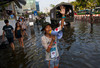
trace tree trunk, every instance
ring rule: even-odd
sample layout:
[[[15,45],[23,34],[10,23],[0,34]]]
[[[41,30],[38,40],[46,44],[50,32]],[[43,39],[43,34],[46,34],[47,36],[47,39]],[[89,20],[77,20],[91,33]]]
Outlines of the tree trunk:
[[[14,4],[14,2],[12,2],[12,6],[15,19],[16,20],[17,20],[16,16],[16,12]]]
[[[2,7],[3,19],[7,19],[7,15],[5,7],[2,6]]]

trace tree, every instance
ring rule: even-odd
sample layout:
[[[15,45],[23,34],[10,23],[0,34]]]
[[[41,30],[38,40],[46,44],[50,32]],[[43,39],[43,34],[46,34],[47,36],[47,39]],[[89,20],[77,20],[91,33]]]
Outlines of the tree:
[[[42,12],[38,12],[38,14],[39,18],[42,14],[45,14]]]
[[[5,4],[1,6],[2,12],[5,19],[7,19],[8,18],[5,7],[9,6],[9,4]]]
[[[100,6],[100,0],[97,0],[97,6]]]
[[[76,0],[79,4],[80,9],[86,9],[87,4],[87,0]]]
[[[96,7],[97,1],[98,0],[88,0],[87,3],[87,8],[92,9],[94,9]]]
[[[77,0],[73,2],[70,3],[73,5],[74,5],[74,8],[77,12],[77,10],[81,10],[86,9],[87,1],[85,0]]]
[[[48,12],[47,15],[50,15],[50,12]]]
[[[74,4],[74,8],[75,10],[79,10],[88,9],[86,8],[92,9],[96,7],[97,6],[95,5],[100,6],[100,0],[77,0],[73,2],[71,2],[73,6]]]
[[[7,15],[5,7],[9,6],[12,2],[13,3],[13,7],[15,7],[14,4],[14,3],[20,8],[21,8],[23,7],[19,4],[21,3],[21,4],[25,5],[26,3],[26,1],[24,0],[4,0],[6,1],[1,0],[0,2],[0,6],[3,12],[4,17],[6,20],[8,16]],[[14,12],[15,17],[16,19],[16,15],[15,12]],[[14,11],[15,11],[15,8],[13,8]],[[20,2],[20,3],[19,3],[19,2]]]
[[[52,8],[56,6],[52,4],[50,4],[50,8],[51,6]]]
[[[78,2],[74,1],[70,3],[74,6],[74,9],[75,11],[79,10],[79,6]]]

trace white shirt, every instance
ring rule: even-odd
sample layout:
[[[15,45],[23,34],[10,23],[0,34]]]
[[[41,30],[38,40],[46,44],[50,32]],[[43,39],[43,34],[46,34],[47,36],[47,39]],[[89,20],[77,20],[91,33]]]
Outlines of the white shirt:
[[[59,23],[60,27],[61,25],[61,20]],[[64,25],[66,25],[66,22],[64,22]],[[63,27],[64,29],[64,26]]]
[[[24,22],[20,22],[20,23],[22,27],[22,29],[26,29],[26,23]]]
[[[69,13],[72,13],[71,9],[70,11],[69,9]]]

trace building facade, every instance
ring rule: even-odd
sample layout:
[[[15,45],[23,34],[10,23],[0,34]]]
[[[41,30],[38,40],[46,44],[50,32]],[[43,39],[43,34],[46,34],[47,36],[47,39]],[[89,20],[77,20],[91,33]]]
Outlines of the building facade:
[[[26,5],[24,6],[22,6],[23,11],[31,11],[36,10],[35,0],[26,0]]]
[[[36,10],[39,11],[40,11],[39,3],[40,2],[36,1]]]

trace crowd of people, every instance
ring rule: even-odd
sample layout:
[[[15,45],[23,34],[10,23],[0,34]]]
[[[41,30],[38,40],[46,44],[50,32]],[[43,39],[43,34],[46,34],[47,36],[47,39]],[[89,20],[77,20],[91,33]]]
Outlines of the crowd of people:
[[[46,57],[47,63],[49,68],[58,68],[59,66],[59,54],[57,44],[57,36],[55,36],[51,34],[50,35],[50,31],[52,31],[52,25],[47,22],[43,25],[45,26],[42,26],[42,30],[40,31],[44,31],[45,34],[41,37],[41,41],[43,46],[45,49],[46,53]],[[8,20],[4,20],[5,24],[5,26],[3,26],[3,34],[2,39],[4,42],[4,35],[6,35],[6,37],[13,50],[15,50],[14,42],[15,38],[18,39],[20,46],[24,48],[24,46],[23,39],[25,34],[27,36],[26,30],[27,28],[26,24],[24,20],[24,18],[19,18],[16,23],[15,26],[15,31],[14,28],[10,25]],[[65,14],[66,16],[65,11],[65,7],[64,6],[60,6],[60,10],[61,8],[60,12],[62,16],[61,22],[61,26],[60,24],[59,27],[56,28],[61,31],[63,29],[64,25],[64,21],[66,17]]]
[[[24,48],[24,44],[23,41],[25,34],[27,37],[27,35],[26,31],[27,27],[25,20],[25,18],[22,18],[20,16],[15,25],[15,31],[12,25],[11,27],[10,23],[9,25],[9,20],[5,19],[7,20],[4,20],[5,26],[3,26],[3,27],[2,31],[3,29],[2,41],[4,41],[4,37],[5,35],[8,41],[11,46],[12,49],[15,50],[14,41],[16,39],[18,39],[20,46]]]

